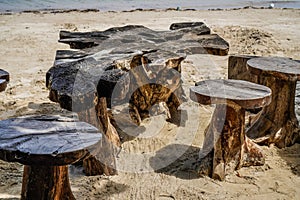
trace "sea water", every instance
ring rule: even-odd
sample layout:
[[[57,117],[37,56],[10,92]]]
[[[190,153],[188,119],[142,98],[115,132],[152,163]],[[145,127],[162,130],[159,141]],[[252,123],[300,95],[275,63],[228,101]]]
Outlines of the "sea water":
[[[191,9],[202,10],[213,9],[222,8],[220,9],[229,8],[240,8],[248,6],[261,7],[267,7],[271,6],[277,8],[300,8],[300,0],[289,1],[287,0],[276,0],[272,1],[260,0],[245,1],[241,0],[175,0],[62,0],[0,0],[0,12],[18,12],[28,10],[66,9],[64,10],[73,9],[77,9],[81,10],[86,9],[97,9],[101,11],[119,11],[139,9],[165,9],[169,8],[184,9]]]

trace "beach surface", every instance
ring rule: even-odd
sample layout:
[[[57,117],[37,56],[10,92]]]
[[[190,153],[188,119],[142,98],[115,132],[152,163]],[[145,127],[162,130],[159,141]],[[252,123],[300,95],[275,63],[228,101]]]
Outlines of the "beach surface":
[[[60,30],[77,31],[84,31],[104,30],[112,27],[133,24],[143,25],[154,30],[168,30],[170,24],[177,22],[186,22],[201,21],[206,23],[209,28],[229,42],[230,46],[229,55],[242,54],[272,56],[282,56],[300,60],[300,10],[294,9],[240,9],[236,10],[200,11],[146,11],[124,12],[100,12],[32,13],[18,13],[7,15],[0,15],[0,40],[1,68],[9,72],[11,76],[10,82],[5,92],[0,93],[0,120],[30,114],[68,114],[68,111],[61,109],[58,104],[51,102],[48,98],[48,90],[45,85],[45,75],[48,69],[53,65],[56,49],[69,49],[69,45],[57,43]],[[115,176],[84,176],[80,168],[70,166],[70,180],[73,193],[77,199],[119,199],[157,199],[161,200],[176,199],[298,199],[300,195],[300,143],[282,150],[275,147],[262,147],[266,155],[266,164],[262,166],[243,168],[227,176],[224,182],[215,181],[207,177],[199,177],[191,171],[184,170],[185,161],[196,159],[202,144],[204,131],[208,124],[214,108],[210,106],[200,106],[190,101],[181,108],[186,109],[189,116],[186,129],[164,121],[158,116],[151,118],[143,125],[149,128],[148,132],[122,144],[123,149],[130,153],[152,152],[159,155],[160,150],[175,146],[172,140],[177,134],[189,134],[188,144],[181,144],[183,149],[187,145],[191,146],[172,164],[158,171],[138,169],[134,166],[126,168],[120,164],[119,174]],[[182,66],[183,85],[187,93],[189,87],[198,81],[215,78],[227,78],[228,56],[194,55],[187,57]],[[20,199],[23,167],[19,164],[0,161],[0,199]],[[156,132],[151,134],[152,130]]]

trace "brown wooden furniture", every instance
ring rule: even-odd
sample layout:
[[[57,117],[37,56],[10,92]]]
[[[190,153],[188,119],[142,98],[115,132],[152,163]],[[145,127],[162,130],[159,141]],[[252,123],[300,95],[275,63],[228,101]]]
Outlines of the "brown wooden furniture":
[[[0,92],[4,91],[6,89],[7,85],[7,84],[9,81],[9,73],[7,71],[0,69]]]
[[[68,165],[80,160],[88,155],[93,149],[93,145],[97,144],[102,139],[102,134],[94,127],[84,122],[77,121],[71,118],[56,116],[28,116],[0,121],[0,159],[10,162],[18,162],[25,165],[24,167],[22,189],[21,199],[26,200],[41,199],[45,200],[68,199],[75,199],[71,191],[68,175]]]
[[[190,96],[193,101],[206,105],[216,104],[216,107],[212,117],[212,120],[205,134],[205,140],[200,155],[199,165],[197,168],[197,173],[208,175],[215,179],[224,180],[226,174],[231,171],[238,169],[244,166],[259,165],[264,164],[264,157],[260,147],[251,141],[245,134],[245,109],[252,109],[267,106],[271,100],[271,90],[264,86],[241,80],[208,80],[196,83],[196,86],[190,88]]]
[[[210,30],[203,22],[188,22],[186,23],[173,23],[167,31],[156,31],[140,25],[129,25],[121,27],[113,27],[103,31],[83,32],[75,32],[61,31],[59,42],[69,44],[73,50],[57,50],[54,66],[46,73],[46,84],[50,91],[49,98],[53,101],[59,103],[62,108],[78,113],[79,119],[101,128],[105,136],[102,146],[107,148],[100,152],[105,153],[106,162],[102,166],[89,160],[83,162],[86,175],[93,175],[104,174],[109,175],[117,174],[114,157],[120,147],[121,141],[117,130],[123,130],[120,124],[116,115],[109,115],[106,105],[109,108],[126,103],[130,104],[126,122],[133,126],[138,126],[144,118],[149,117],[150,109],[158,103],[165,103],[164,109],[171,121],[175,121],[178,115],[177,110],[181,103],[186,100],[182,87],[181,72],[181,64],[187,55],[198,54],[227,55],[229,48],[229,43],[216,34],[210,34]]]
[[[269,57],[262,57],[260,58],[254,58],[247,61],[247,66],[250,73],[257,77],[257,83],[264,85],[272,89],[272,100],[271,104],[263,108],[262,113],[247,131],[247,135],[251,138],[253,138],[255,142],[263,144],[274,144],[280,148],[292,145],[298,140],[300,140],[300,131],[297,119],[295,113],[295,97],[296,83],[300,78],[300,63],[287,58]]]

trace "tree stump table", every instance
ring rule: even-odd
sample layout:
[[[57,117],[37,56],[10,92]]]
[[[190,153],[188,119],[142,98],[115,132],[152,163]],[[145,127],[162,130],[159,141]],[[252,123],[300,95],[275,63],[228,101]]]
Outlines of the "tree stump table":
[[[10,162],[18,162],[25,165],[24,167],[22,189],[21,200],[31,200],[35,199],[44,200],[56,200],[75,199],[71,191],[68,175],[68,164],[71,164],[89,155],[90,151],[93,151],[94,146],[101,140],[102,134],[94,127],[84,122],[75,121],[71,118],[55,116],[28,116],[0,121],[0,159]]]
[[[300,78],[300,63],[287,58],[269,57],[263,58],[254,58],[247,61],[248,70],[254,75],[258,77],[257,83],[264,85],[272,89],[272,100],[271,104],[263,108],[262,113],[247,131],[247,135],[257,143],[270,145],[273,144],[280,148],[290,146],[300,139],[300,131],[297,119],[295,113],[295,97],[296,83]]]
[[[121,142],[117,130],[123,128],[118,126],[116,115],[109,115],[108,108],[112,109],[119,105],[128,104],[128,123],[133,126],[138,126],[144,118],[148,118],[155,104],[162,104],[170,121],[177,118],[177,109],[186,98],[182,88],[181,71],[181,64],[187,55],[198,54],[227,55],[229,48],[229,44],[217,34],[210,34],[210,30],[203,22],[188,22],[186,23],[175,23],[171,25],[168,31],[156,31],[140,25],[129,25],[121,27],[114,27],[103,31],[83,32],[75,32],[61,31],[59,42],[69,44],[71,48],[77,50],[57,50],[54,66],[46,73],[46,85],[50,91],[49,96],[50,100],[59,103],[62,108],[78,113],[79,119],[92,124],[102,129],[105,137],[102,141],[108,143],[101,145],[110,147],[99,152],[106,153],[104,165],[84,161],[86,175],[96,175],[104,172],[108,175],[116,174],[114,160],[109,157],[109,153],[114,154],[120,146]]]
[[[208,175],[215,179],[224,180],[226,174],[231,171],[238,169],[244,166],[259,165],[264,164],[264,157],[260,147],[251,141],[245,134],[245,109],[252,109],[262,107],[268,105],[271,100],[271,90],[264,86],[241,80],[209,80],[205,81],[199,82],[195,86],[190,89],[190,96],[193,101],[206,105],[216,104],[216,107],[212,117],[212,120],[205,134],[205,139],[199,156],[200,160],[197,164],[197,173]]]
[[[7,84],[9,81],[9,73],[7,71],[0,69],[0,92],[4,91],[6,89],[7,85]]]

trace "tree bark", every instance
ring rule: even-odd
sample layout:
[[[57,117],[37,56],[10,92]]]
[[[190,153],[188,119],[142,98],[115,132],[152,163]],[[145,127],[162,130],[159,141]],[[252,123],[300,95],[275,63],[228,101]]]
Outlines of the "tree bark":
[[[21,199],[24,200],[31,200],[35,199],[42,200],[76,200],[72,193],[69,182],[68,170],[68,166],[31,166],[25,165],[24,167],[22,188]]]
[[[200,155],[200,162],[198,163],[197,172],[202,175],[207,175],[215,179],[224,180],[226,174],[244,166],[263,165],[265,160],[262,152],[258,145],[254,143],[245,136],[244,126],[245,120],[245,110],[238,105],[230,101],[227,105],[217,105],[213,115],[211,123],[207,129],[204,143]]]
[[[100,174],[113,175],[117,174],[115,160],[117,150],[121,145],[120,139],[116,130],[110,121],[108,113],[107,108],[106,98],[104,97],[99,98],[95,96],[95,107],[85,111],[78,113],[79,119],[80,120],[87,122],[97,127],[103,131],[103,138],[100,142],[97,147],[91,154],[88,158],[84,159],[83,162],[84,173],[89,176],[100,175]]]
[[[296,81],[290,81],[280,80],[270,76],[260,76],[258,83],[270,87],[272,91],[272,100],[271,104],[262,109],[262,113],[260,116],[247,131],[247,135],[255,141],[256,143],[269,145],[273,143],[280,148],[293,145],[299,137],[300,129],[299,131],[298,121],[295,114],[295,97]]]

